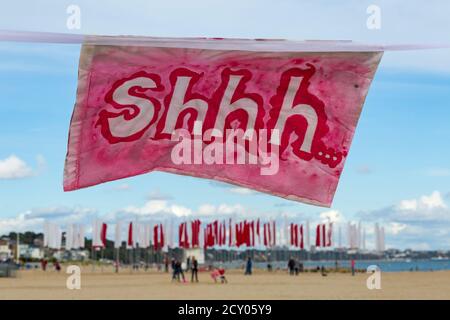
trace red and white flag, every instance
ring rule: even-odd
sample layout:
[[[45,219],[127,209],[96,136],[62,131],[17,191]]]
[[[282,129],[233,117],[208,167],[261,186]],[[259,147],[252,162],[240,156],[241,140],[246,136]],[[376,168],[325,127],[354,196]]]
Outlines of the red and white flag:
[[[327,239],[326,244],[328,247],[332,246],[332,235],[333,237],[332,230],[333,224],[330,222],[328,225],[327,235]]]
[[[321,224],[317,225],[316,230],[316,247],[328,247],[332,246],[332,223],[328,223],[328,228],[324,222],[323,224]]]
[[[303,225],[301,225],[300,228],[299,232],[300,234],[300,241],[299,245],[300,249],[304,249],[304,234]]]
[[[347,156],[364,100],[383,52],[342,43],[329,43],[241,40],[139,38],[139,40],[128,39],[124,45],[106,45],[84,44],[80,56],[77,98],[72,118],[64,174],[64,190],[68,191],[157,170],[223,181],[290,199],[323,206],[330,206]],[[276,232],[271,230],[268,236],[276,238]]]
[[[128,228],[127,246],[127,248],[132,248],[134,247],[133,232],[133,224],[134,223],[130,222]]]
[[[318,247],[322,247],[324,246],[323,235],[323,228],[321,224],[318,224],[316,228],[316,237],[315,246]]]
[[[101,230],[101,239],[102,247],[104,247],[105,248],[107,244],[107,225],[106,223],[102,223]]]

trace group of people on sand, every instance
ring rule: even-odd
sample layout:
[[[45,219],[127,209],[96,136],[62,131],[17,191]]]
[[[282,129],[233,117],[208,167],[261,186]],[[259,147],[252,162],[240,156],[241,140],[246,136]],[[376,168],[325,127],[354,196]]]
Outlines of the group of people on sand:
[[[172,259],[171,263],[172,273],[172,281],[177,280],[178,282],[183,281],[185,284],[186,280],[182,266],[182,264],[180,260]],[[191,274],[191,282],[199,282],[198,277],[198,260],[194,257],[196,256],[192,256],[192,258],[188,258],[186,266],[187,266],[186,270],[187,272],[190,268]]]
[[[298,275],[299,273],[304,271],[304,267],[302,263],[297,262],[292,256],[288,261],[288,269],[289,275]],[[316,267],[316,271],[319,272],[323,276],[327,276],[327,270],[324,265],[322,265]],[[355,276],[356,271],[355,264],[355,260],[351,258],[350,264],[350,268],[352,276]],[[337,272],[339,268],[339,265],[337,260],[336,259],[335,266],[335,271]]]
[[[47,270],[48,260],[44,258],[43,258],[40,260],[41,268],[44,272],[45,271]],[[60,272],[61,270],[61,266],[58,260],[55,259],[53,262],[53,266],[55,270],[55,271]]]
[[[186,265],[186,269],[184,270],[181,261],[178,259],[172,259],[171,261],[172,277],[172,281],[187,283],[184,271],[188,271],[190,270],[191,274],[191,283],[199,282],[198,276],[199,268],[198,260],[193,256],[187,258]],[[227,280],[225,276],[225,268],[212,268],[210,275],[215,282],[227,283]],[[167,265],[166,271],[168,271],[168,267]]]
[[[297,275],[301,272],[303,272],[303,264],[299,262],[292,257],[291,256],[288,262],[288,267],[289,275]]]

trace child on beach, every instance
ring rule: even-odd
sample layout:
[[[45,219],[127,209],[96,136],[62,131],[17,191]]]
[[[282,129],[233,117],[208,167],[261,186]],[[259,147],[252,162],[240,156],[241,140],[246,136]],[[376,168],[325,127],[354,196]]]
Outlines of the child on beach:
[[[60,263],[56,260],[55,259],[54,266],[55,270],[58,272],[62,271],[61,270],[61,266]]]
[[[227,283],[227,280],[225,276],[225,269],[221,268],[217,268],[212,271],[211,276],[215,282],[216,284],[218,279],[220,280],[222,284]]]
[[[43,271],[46,271],[46,269],[48,262],[46,259],[41,259],[41,267]]]

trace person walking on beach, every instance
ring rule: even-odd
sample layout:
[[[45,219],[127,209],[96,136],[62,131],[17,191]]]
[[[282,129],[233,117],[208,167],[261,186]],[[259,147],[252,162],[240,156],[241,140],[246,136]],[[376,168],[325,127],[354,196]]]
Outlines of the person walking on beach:
[[[171,261],[172,276],[172,280],[175,280],[176,279],[178,274],[177,271],[176,265],[176,261],[173,257]]]
[[[41,267],[43,271],[46,271],[46,269],[48,262],[44,257],[42,260],[41,258]]]
[[[327,276],[326,270],[324,266],[322,265],[320,269],[321,275],[323,276]]]
[[[189,270],[191,266],[191,261],[189,256],[188,255],[186,262],[186,271],[190,271]]]
[[[61,270],[61,266],[59,262],[57,261],[59,260],[55,260],[54,265],[55,270],[58,272],[62,271]]]
[[[294,272],[296,276],[298,276],[300,268],[299,262],[296,260],[294,260]]]
[[[291,257],[290,258],[288,262],[288,267],[289,273],[291,276],[294,275],[295,260]]]
[[[351,268],[352,276],[355,276],[355,261],[353,258],[351,261]]]
[[[168,273],[169,271],[169,259],[167,255],[165,255],[164,261],[165,273]]]
[[[200,282],[198,280],[198,263],[197,259],[193,256],[191,262],[192,260],[191,273],[191,282],[194,282],[194,276],[196,282]]]
[[[251,257],[248,257],[246,265],[245,275],[252,275],[252,262]]]
[[[181,262],[177,260],[175,263],[175,277],[180,283],[180,275],[181,277],[183,282],[186,282]]]

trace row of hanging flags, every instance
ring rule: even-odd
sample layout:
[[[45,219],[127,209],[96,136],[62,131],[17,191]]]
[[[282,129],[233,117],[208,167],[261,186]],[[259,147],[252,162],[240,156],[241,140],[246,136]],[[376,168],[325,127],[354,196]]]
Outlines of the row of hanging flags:
[[[173,232],[173,223],[154,223],[156,224],[131,222],[126,225],[126,238],[123,237],[123,223],[119,222],[115,224],[114,241],[114,248],[121,248],[124,241],[127,248],[152,248],[157,251],[177,247],[186,249],[193,248],[222,248],[229,247],[242,248],[271,248],[286,245],[292,248],[305,249],[310,248],[309,223],[303,224],[293,223],[285,224],[284,229],[277,226],[276,221],[246,220],[233,223],[232,219],[218,220],[202,223],[199,219],[190,221],[181,222],[178,226],[177,235]],[[65,250],[85,248],[85,227],[77,224],[70,224],[65,233]],[[44,228],[44,246],[54,249],[62,249],[63,233],[58,225],[46,221]],[[105,248],[107,244],[108,224],[95,219],[92,225],[92,247],[97,248]],[[332,223],[317,224],[315,247],[329,247],[333,245]],[[172,240],[178,239],[177,244]]]

